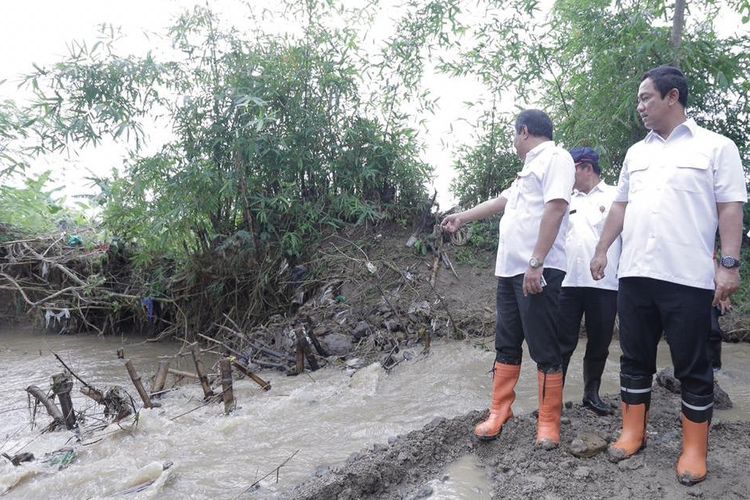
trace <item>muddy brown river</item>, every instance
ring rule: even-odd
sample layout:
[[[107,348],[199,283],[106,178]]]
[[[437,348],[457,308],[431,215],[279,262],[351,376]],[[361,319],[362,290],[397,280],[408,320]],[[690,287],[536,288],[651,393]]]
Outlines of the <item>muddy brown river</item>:
[[[115,350],[122,346],[148,385],[161,356],[171,356],[181,348],[177,343],[144,343],[138,338],[100,338],[84,336],[47,336],[29,329],[0,330],[0,452],[12,455],[30,451],[38,460],[16,468],[0,457],[0,494],[7,489],[6,498],[278,498],[314,473],[341,462],[355,452],[424,426],[436,417],[451,417],[487,407],[489,395],[492,340],[434,343],[429,356],[420,356],[421,346],[413,348],[414,357],[386,373],[377,363],[352,372],[335,365],[294,378],[272,371],[261,373],[274,387],[267,393],[246,378],[235,382],[234,392],[239,407],[227,417],[219,403],[202,406],[203,394],[198,384],[188,383],[161,398],[162,407],[140,411],[138,421],[104,427],[96,418],[95,404],[78,392],[79,382],[74,387],[74,406],[93,416],[84,422],[80,443],[70,431],[39,433],[51,419],[40,409],[33,429],[25,389],[30,383],[48,389],[51,375],[62,370],[52,353],[57,353],[78,375],[99,388],[122,384],[133,396],[137,395]],[[750,344],[724,344],[724,367],[718,380],[734,401],[734,409],[714,412],[714,421],[747,420],[750,413]],[[450,464],[441,478],[430,483],[433,499],[490,498],[490,482],[469,456]],[[523,366],[514,413],[529,413],[537,407],[536,377],[528,356]],[[579,401],[581,396],[581,344],[571,363],[564,399]],[[614,343],[601,389],[608,394],[619,390],[617,371],[618,349]],[[659,368],[669,366],[668,349],[660,346]],[[71,464],[60,468],[59,450],[72,449],[65,455]],[[183,359],[179,368],[192,371],[187,357]],[[280,471],[260,480],[289,458]],[[259,487],[244,491],[259,479]],[[46,455],[52,462],[41,461]]]

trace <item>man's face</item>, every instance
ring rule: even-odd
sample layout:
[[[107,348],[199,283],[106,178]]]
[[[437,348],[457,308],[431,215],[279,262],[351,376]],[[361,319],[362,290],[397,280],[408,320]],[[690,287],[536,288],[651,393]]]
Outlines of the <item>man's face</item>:
[[[575,179],[574,188],[580,191],[586,186],[585,182],[587,178],[587,174],[590,167],[587,163],[577,163],[575,166]]]
[[[638,90],[637,103],[637,110],[642,120],[645,127],[650,130],[660,131],[663,127],[668,116],[671,110],[670,101],[674,100],[673,91],[666,94],[663,98],[651,79],[647,78],[641,82]]]
[[[514,139],[513,144],[517,154],[520,159],[524,160],[526,155],[528,151],[528,148],[525,143],[528,136],[528,132],[526,127],[522,127],[521,132],[516,132],[514,127]]]

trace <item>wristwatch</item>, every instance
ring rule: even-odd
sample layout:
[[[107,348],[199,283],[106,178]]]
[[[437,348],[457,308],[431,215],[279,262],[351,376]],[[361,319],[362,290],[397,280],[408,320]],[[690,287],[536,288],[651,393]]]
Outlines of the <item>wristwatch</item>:
[[[534,257],[531,257],[529,261],[529,267],[532,269],[537,269],[543,266],[543,261],[541,261]]]
[[[723,256],[720,260],[720,265],[725,268],[730,269],[732,269],[740,267],[740,261],[737,259],[733,257],[729,256]]]

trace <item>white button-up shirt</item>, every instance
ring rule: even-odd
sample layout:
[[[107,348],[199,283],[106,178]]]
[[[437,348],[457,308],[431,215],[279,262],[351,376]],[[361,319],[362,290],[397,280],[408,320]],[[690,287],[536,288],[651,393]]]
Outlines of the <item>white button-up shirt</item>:
[[[574,162],[567,151],[557,146],[551,140],[540,144],[527,153],[523,168],[511,186],[501,194],[507,201],[504,214],[500,221],[498,247],[495,274],[500,277],[512,277],[525,272],[538,238],[540,225],[545,203],[557,199],[562,199],[569,203],[575,176]],[[544,267],[566,271],[566,260],[564,247],[568,216],[566,211],[561,226],[553,245],[544,260]]]
[[[623,244],[619,270],[619,277],[646,277],[704,289],[714,289],[714,264],[712,258],[718,224],[717,203],[747,202],[744,174],[738,149],[730,139],[698,126],[692,119],[688,119],[673,130],[666,140],[652,131],[642,140],[628,150],[621,172],[615,201],[627,202],[622,235]]]
[[[616,194],[617,189],[602,181],[586,193],[574,189],[570,204],[570,214],[565,248],[567,257],[567,273],[562,283],[562,287],[589,287],[610,290],[618,290],[617,272],[621,249],[621,237],[617,238],[607,251],[607,265],[604,279],[596,281],[592,278],[590,270],[590,263],[603,228],[604,223]]]

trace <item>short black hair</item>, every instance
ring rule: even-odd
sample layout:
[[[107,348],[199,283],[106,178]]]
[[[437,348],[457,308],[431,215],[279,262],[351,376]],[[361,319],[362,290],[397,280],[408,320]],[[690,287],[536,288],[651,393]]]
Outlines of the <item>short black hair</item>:
[[[652,69],[644,74],[642,80],[651,79],[663,98],[673,89],[677,90],[679,94],[678,100],[683,107],[687,108],[688,98],[688,82],[681,70],[675,67],[663,65]]]
[[[515,127],[516,133],[520,133],[525,126],[530,135],[538,137],[544,137],[553,141],[553,123],[547,114],[541,110],[533,109],[529,109],[521,112],[516,118]]]

